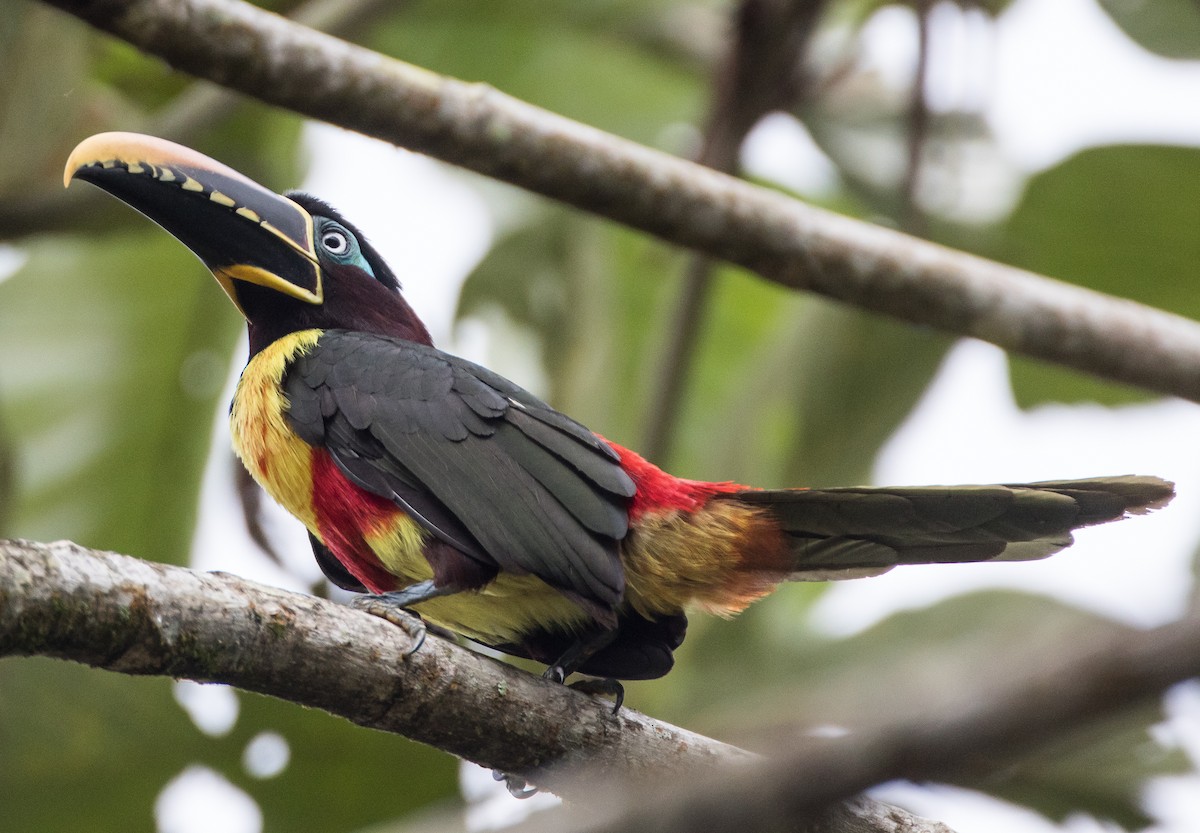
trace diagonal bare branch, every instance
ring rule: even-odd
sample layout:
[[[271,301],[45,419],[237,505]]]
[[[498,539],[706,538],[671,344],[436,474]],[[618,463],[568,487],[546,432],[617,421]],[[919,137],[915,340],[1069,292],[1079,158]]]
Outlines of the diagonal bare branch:
[[[570,789],[561,771],[584,762],[601,774],[658,771],[686,774],[712,765],[752,759],[751,753],[652,720],[627,708],[612,716],[610,703],[544,680],[430,634],[419,650],[406,656],[414,641],[397,626],[342,605],[249,582],[224,573],[204,573],[88,549],[66,542],[48,544],[0,541],[0,656],[37,654],[68,659],[127,674],[154,674],[225,683],[324,710],[365,726],[404,735],[487,766],[522,775],[546,787]]]
[[[487,766],[518,774],[573,801],[595,806],[598,784],[629,780],[677,782],[720,767],[741,767],[759,759],[751,753],[625,709],[613,716],[609,704],[475,653],[430,633],[416,653],[410,653],[411,639],[388,622],[331,602],[255,584],[224,573],[204,573],[89,549],[67,542],[0,541],[0,656],[40,655],[67,659],[126,674],[160,675],[223,683],[321,709],[366,727],[397,733]],[[945,833],[944,827],[864,799],[814,815],[810,833],[885,833],[902,829],[914,833]]]
[[[627,710],[614,717],[607,704],[459,647],[433,635],[413,654],[409,638],[389,623],[326,601],[257,585],[226,574],[206,574],[74,546],[0,540],[0,656],[43,655],[69,659],[128,674],[155,674],[226,683],[331,712],[364,726],[395,732],[489,766],[520,774],[564,795],[587,812],[538,822],[529,831],[566,828],[576,831],[744,831],[945,831],[935,824],[862,800],[840,803],[874,784],[897,778],[958,782],[992,772],[1041,746],[1097,721],[1156,699],[1171,685],[1200,675],[1200,612],[1155,630],[1103,634],[1036,669],[997,669],[996,676],[940,701],[919,716],[901,716],[823,743],[788,743],[785,731],[776,734],[782,747],[767,759]]]
[[[236,0],[45,0],[186,71],[287,109],[365,133],[528,189],[747,268],[771,280],[925,326],[983,339],[1013,351],[1152,390],[1200,401],[1200,326],[1176,316],[1048,279],[815,208],[546,112],[484,86],[450,79],[318,33]]]

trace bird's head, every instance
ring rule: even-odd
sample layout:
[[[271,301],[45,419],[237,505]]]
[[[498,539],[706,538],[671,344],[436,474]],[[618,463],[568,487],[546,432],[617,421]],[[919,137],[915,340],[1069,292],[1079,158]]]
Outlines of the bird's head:
[[[158,138],[130,133],[100,133],[81,142],[69,157],[64,174],[65,185],[78,178],[96,185],[149,217],[191,249],[205,264],[247,320],[252,354],[284,335],[301,330],[338,328],[387,334],[429,345],[430,335],[400,293],[400,285],[390,268],[352,224],[325,202],[301,192],[277,194],[232,169],[191,149]]]

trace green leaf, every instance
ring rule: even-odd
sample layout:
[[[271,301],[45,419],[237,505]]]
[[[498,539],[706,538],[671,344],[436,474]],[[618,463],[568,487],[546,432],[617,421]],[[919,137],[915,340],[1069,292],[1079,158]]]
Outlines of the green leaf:
[[[1086,150],[1034,178],[1008,224],[998,256],[1007,262],[1104,292],[1133,299],[1192,318],[1200,317],[1200,252],[1195,231],[1200,227],[1200,149],[1156,146],[1116,146]],[[1095,401],[1110,404],[1146,399],[1147,394],[1013,356],[1012,381],[1018,403],[1024,407],[1048,401]]]
[[[777,449],[797,420],[796,414],[773,409],[781,390],[794,378],[790,368],[766,390],[759,388],[747,396],[747,381],[761,379],[763,355],[770,357],[773,368],[785,333],[808,299],[787,289],[759,279],[743,271],[720,264],[716,268],[703,318],[697,322],[699,335],[676,429],[676,440],[667,463],[678,475],[713,480],[731,480],[765,486],[781,485]],[[660,323],[648,325],[663,332],[669,319],[665,313],[680,303],[681,281],[674,277]],[[653,349],[641,353],[656,380],[662,351]],[[659,392],[650,389],[645,398],[647,412]],[[765,445],[776,453],[756,454]]]
[[[656,348],[671,286],[665,279],[677,275],[683,257],[641,235],[553,207],[539,206],[526,212],[508,234],[501,238],[465,283],[458,315],[486,314],[489,307],[502,309],[515,323],[532,331],[542,347],[541,356],[549,376],[550,389],[543,393],[559,408],[617,441],[636,445],[646,405],[643,393],[652,366],[643,358]]]
[[[1099,0],[1099,5],[1126,34],[1144,48],[1167,58],[1184,59],[1200,59],[1200,7],[1192,0],[1157,0],[1149,3],[1142,0]]]
[[[729,436],[728,443],[709,444],[731,478],[747,477],[752,484],[776,487],[867,484],[877,451],[909,413],[933,377],[951,340],[945,336],[818,298],[794,294],[769,302],[785,312],[756,349],[730,350],[737,340],[718,341],[712,349],[746,354],[746,364],[729,377],[723,397],[708,408],[701,433],[710,437]],[[739,426],[737,431],[722,430],[728,426]]]
[[[1155,703],[1137,708],[1079,731],[1068,733],[1018,766],[1007,769],[1000,778],[990,777],[979,779],[973,786],[1015,803],[1026,805],[1061,823],[1082,811],[1099,819],[1113,822],[1127,830],[1142,830],[1152,821],[1142,808],[1141,795],[1144,782],[1151,777],[1185,773],[1191,769],[1186,755],[1178,749],[1165,749],[1152,740],[1149,729],[1162,720],[1162,709]]]

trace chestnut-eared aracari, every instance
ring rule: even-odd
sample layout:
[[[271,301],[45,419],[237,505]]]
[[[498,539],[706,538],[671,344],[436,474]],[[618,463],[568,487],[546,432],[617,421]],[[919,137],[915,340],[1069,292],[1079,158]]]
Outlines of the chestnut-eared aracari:
[[[764,490],[677,478],[565,416],[508,379],[435,348],[391,269],[351,223],[326,203],[305,193],[277,194],[199,153],[156,138],[109,132],[86,139],[71,153],[64,176],[97,185],[155,221],[198,255],[248,322],[249,356],[230,411],[235,450],[256,480],[309,530],[316,559],[334,584],[372,596],[386,610],[410,608],[428,620],[493,648],[548,663],[559,680],[574,671],[612,679],[647,679],[665,675],[684,636],[688,609],[731,615],[788,580],[822,580],[879,574],[901,564],[1039,559],[1072,544],[1072,530],[1159,508],[1173,497],[1173,485],[1155,477],[1131,476],[989,486]]]

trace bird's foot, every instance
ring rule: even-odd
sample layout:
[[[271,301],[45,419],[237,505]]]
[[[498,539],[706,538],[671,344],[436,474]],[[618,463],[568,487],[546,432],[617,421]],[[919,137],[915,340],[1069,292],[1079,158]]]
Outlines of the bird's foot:
[[[518,776],[508,774],[497,770],[493,770],[492,775],[495,780],[504,782],[507,790],[511,796],[517,799],[527,799],[535,795],[539,792],[539,788],[531,785],[524,779]]]
[[[427,631],[425,625],[418,616],[407,609],[419,603],[455,592],[452,587],[439,587],[430,579],[410,585],[399,590],[386,592],[381,594],[371,594],[355,597],[350,604],[356,608],[389,621],[398,627],[411,637],[413,644],[404,656],[408,656],[418,651],[425,639]]]
[[[622,707],[625,693],[624,686],[618,680],[611,678],[590,678],[571,683],[569,687],[583,693],[604,696],[610,696],[614,698],[614,704],[612,710],[612,715],[617,715]]]
[[[583,693],[615,697],[615,703],[611,713],[617,714],[622,706],[624,697],[624,686],[618,681],[611,678],[590,678],[573,682],[567,686]],[[497,770],[493,770],[493,776],[495,780],[504,782],[508,791],[514,798],[526,799],[538,793],[538,788],[529,784],[525,779]],[[548,667],[543,674],[543,678],[559,684],[564,684],[569,673],[560,663]]]
[[[556,664],[547,667],[542,676],[545,679],[560,684],[564,684],[569,672],[561,665]]]
[[[411,656],[422,646],[427,634],[426,626],[419,616],[405,609],[403,605],[392,599],[393,593],[387,593],[376,595],[360,595],[351,600],[349,606],[385,620],[402,630],[410,638],[410,646],[404,653],[405,657]]]
[[[610,678],[591,678],[577,681],[567,686],[573,689],[588,694],[614,697],[615,701],[612,714],[618,714],[624,699],[624,687],[618,680]],[[562,665],[556,664],[548,667],[543,674],[543,678],[560,684],[564,683],[568,673]]]

